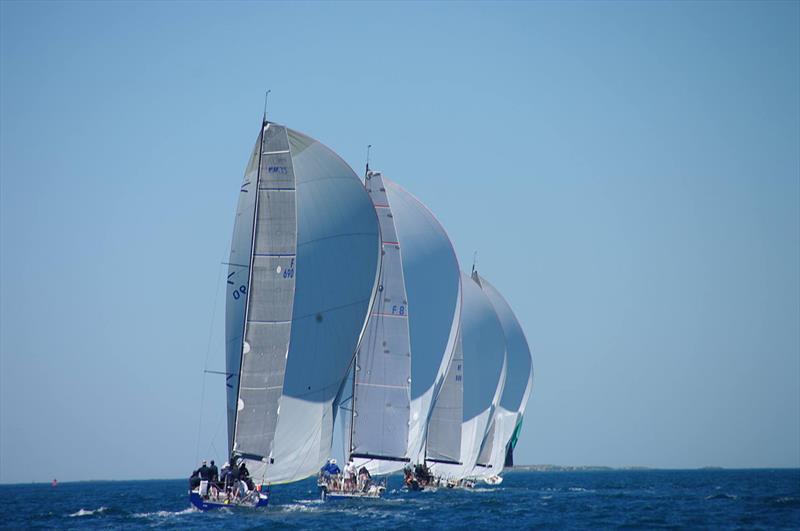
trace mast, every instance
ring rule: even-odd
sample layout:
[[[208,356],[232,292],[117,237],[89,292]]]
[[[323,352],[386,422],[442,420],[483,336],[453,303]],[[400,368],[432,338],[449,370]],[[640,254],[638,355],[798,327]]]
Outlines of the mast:
[[[352,376],[351,399],[350,416],[351,418],[349,428],[349,432],[347,454],[346,462],[349,462],[353,447],[353,432],[356,412],[355,411],[355,405],[356,395],[355,390],[356,372],[358,365],[358,360],[360,352],[360,345],[356,352],[353,363]],[[376,298],[378,292],[376,290]]]
[[[359,360],[363,337],[362,337],[356,350],[352,366],[352,376],[350,417],[348,443],[346,462],[350,460],[353,448],[353,432],[355,423],[356,409],[356,373],[358,369]],[[375,301],[376,301],[381,290],[375,288],[372,304],[365,320],[364,332],[366,332],[369,320],[371,316]],[[372,144],[367,146],[367,155],[364,182],[365,190],[367,190],[367,182],[369,179],[369,152]],[[381,245],[381,264],[379,268],[376,288],[381,285],[382,261],[383,250]]]

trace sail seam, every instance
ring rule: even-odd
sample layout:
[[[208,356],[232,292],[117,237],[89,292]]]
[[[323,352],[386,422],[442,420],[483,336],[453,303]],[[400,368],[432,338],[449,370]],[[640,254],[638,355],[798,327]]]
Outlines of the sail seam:
[[[298,242],[298,247],[309,244],[314,243],[325,240],[332,239],[342,238],[350,236],[369,236],[373,237],[377,234],[373,232],[352,232],[350,233],[342,233],[338,234],[315,239],[302,242],[303,243]]]
[[[373,387],[385,388],[392,389],[406,389],[406,386],[391,385],[385,384],[376,384],[359,381],[358,382],[358,386]]]

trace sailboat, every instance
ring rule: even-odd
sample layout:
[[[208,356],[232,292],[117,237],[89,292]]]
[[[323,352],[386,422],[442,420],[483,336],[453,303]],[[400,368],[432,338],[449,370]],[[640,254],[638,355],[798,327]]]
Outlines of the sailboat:
[[[420,461],[427,423],[434,395],[442,385],[455,340],[460,310],[460,275],[456,256],[446,232],[427,207],[407,191],[381,174],[367,168],[365,187],[377,212],[382,234],[382,266],[376,298],[351,373],[352,395],[339,406],[349,414],[345,436],[346,455],[356,469],[366,468],[371,475],[385,475]],[[327,491],[326,496],[354,495],[346,492]]]
[[[358,176],[339,156],[318,141],[282,125],[267,121],[265,116],[241,186],[231,246],[227,283],[226,318],[226,375],[229,455],[237,463],[245,463],[258,494],[232,500],[212,499],[192,490],[191,503],[203,510],[236,504],[266,506],[271,485],[297,481],[315,474],[330,454],[337,399],[341,395],[349,368],[362,337],[378,285],[381,254],[380,231],[376,212]]]
[[[506,357],[506,341],[501,324],[490,301],[481,287],[479,275],[474,270],[471,276],[462,273],[463,298],[458,343],[442,390],[436,402],[428,427],[426,458],[434,475],[450,486],[455,485],[468,478],[477,464],[482,443],[504,388],[507,370]]]
[[[495,486],[502,482],[501,472],[513,451],[521,425],[528,399],[532,390],[533,374],[531,352],[521,326],[509,304],[496,288],[483,277],[478,276],[482,289],[492,304],[504,331],[507,349],[507,365],[506,380],[498,407],[495,410],[486,435],[475,467],[470,475]]]

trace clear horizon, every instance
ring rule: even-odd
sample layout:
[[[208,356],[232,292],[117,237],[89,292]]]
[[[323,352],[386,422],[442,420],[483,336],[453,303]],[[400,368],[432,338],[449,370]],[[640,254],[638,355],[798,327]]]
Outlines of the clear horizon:
[[[800,467],[765,467],[733,468],[710,466],[691,468],[658,468],[634,465],[617,467],[607,467],[603,465],[578,465],[522,464],[503,470],[504,474],[510,472],[521,472],[518,467],[544,466],[563,467],[571,467],[582,469],[604,468],[613,471],[634,471],[638,470],[645,471],[701,471],[707,469],[716,469],[726,471],[749,470],[800,470]],[[53,479],[60,483],[111,482],[142,481],[177,481],[186,480],[188,477],[155,477],[149,478],[109,479],[91,479],[63,480],[56,478],[42,481],[20,482],[0,482],[0,485],[10,486],[32,484],[51,484]],[[538,471],[535,473],[568,473],[572,471],[552,470],[554,471]],[[399,475],[403,473],[399,471],[391,473],[391,475]],[[596,470],[584,470],[589,473]]]
[[[223,369],[224,273],[240,181],[258,131],[265,89],[270,89],[270,118],[322,141],[362,174],[367,143],[372,144],[371,165],[423,201],[449,231],[463,270],[469,271],[476,250],[478,269],[507,299],[521,323],[533,352],[535,379],[514,461],[533,463],[599,463],[657,468],[800,468],[800,2],[258,3],[0,2],[0,483],[188,476],[202,457],[225,460],[224,385],[220,377],[202,371]]]

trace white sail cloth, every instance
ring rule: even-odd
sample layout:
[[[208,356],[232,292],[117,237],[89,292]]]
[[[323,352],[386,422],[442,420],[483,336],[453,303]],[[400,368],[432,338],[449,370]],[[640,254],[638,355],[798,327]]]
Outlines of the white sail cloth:
[[[460,464],[432,462],[431,467],[436,475],[457,479],[468,476],[476,465],[483,440],[487,431],[494,409],[498,403],[504,387],[506,368],[506,345],[502,327],[489,300],[479,285],[477,277],[472,278],[462,273],[462,290],[463,296],[460,332],[461,349],[463,353],[463,404],[461,434]]]
[[[226,321],[229,433],[232,452],[245,458],[253,478],[272,483],[295,481],[316,473],[330,453],[333,422],[333,402],[342,385],[363,330],[377,284],[380,256],[379,228],[375,212],[360,181],[350,167],[331,150],[311,138],[277,124],[267,123],[262,129],[242,186],[231,250]]]
[[[511,307],[495,287],[484,278],[480,276],[480,282],[484,292],[492,304],[502,326],[507,345],[507,374],[505,384],[499,405],[495,412],[476,466],[471,475],[478,477],[486,477],[498,475],[502,472],[508,445],[517,426],[521,420],[531,392],[533,375],[532,356],[523,330]]]
[[[385,357],[400,345],[408,344],[410,359],[410,403],[404,417],[405,431],[398,426],[397,409],[388,405],[390,401],[381,397],[366,408],[371,410],[381,406],[383,414],[380,422],[367,422],[357,401],[354,409],[352,450],[357,454],[381,454],[394,459],[358,458],[354,460],[357,466],[367,466],[371,473],[384,474],[401,469],[407,462],[420,462],[427,423],[435,393],[441,388],[449,361],[455,348],[461,297],[461,275],[454,249],[444,229],[427,207],[403,188],[376,172],[369,172],[366,187],[376,207],[381,224],[384,255],[382,278],[384,292],[379,291],[359,354]],[[384,438],[388,430],[406,436],[407,446],[400,453]],[[382,385],[399,386],[398,374],[405,376],[399,365],[396,374],[384,373]],[[369,445],[364,445],[365,438],[356,435],[360,429],[362,434],[373,431]],[[356,399],[359,395],[359,382],[365,379],[356,371]],[[404,331],[408,338],[398,337]],[[401,399],[398,394],[392,403]],[[398,293],[405,298],[398,300]]]
[[[411,351],[411,403],[410,407],[408,456],[412,462],[422,461],[427,426],[435,396],[441,387],[451,358],[455,349],[462,300],[461,273],[454,248],[445,230],[430,210],[420,201],[392,180],[384,179],[386,192],[394,217],[397,234],[401,245],[403,272],[409,304],[409,327]]]
[[[402,266],[402,249],[395,226],[395,218],[386,191],[382,175],[378,172],[367,172],[365,187],[375,207],[381,228],[382,262],[379,284],[363,337],[356,354],[353,381],[348,455],[353,459],[357,470],[366,465],[371,474],[385,474],[402,468],[407,460],[411,373],[411,352],[408,321],[409,307]]]

